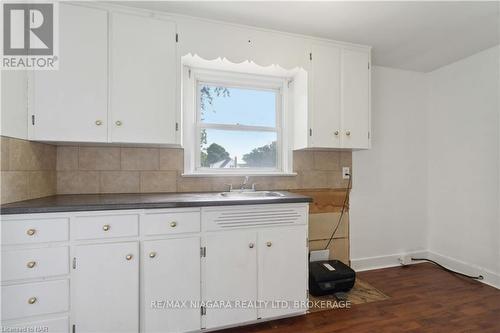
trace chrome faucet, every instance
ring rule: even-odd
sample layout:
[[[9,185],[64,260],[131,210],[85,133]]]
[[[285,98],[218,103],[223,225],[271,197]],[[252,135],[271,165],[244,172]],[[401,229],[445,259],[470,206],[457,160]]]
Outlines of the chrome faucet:
[[[247,185],[249,180],[249,176],[245,176],[244,180],[241,186],[241,190],[244,190],[245,189]]]

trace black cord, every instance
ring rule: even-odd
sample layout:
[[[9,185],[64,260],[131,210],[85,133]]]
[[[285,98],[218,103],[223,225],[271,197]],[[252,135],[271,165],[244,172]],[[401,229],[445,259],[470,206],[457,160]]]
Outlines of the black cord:
[[[347,206],[347,201],[349,197],[349,193],[351,186],[351,179],[352,179],[350,174],[346,174],[349,178],[348,184],[346,189],[346,193],[343,204],[340,216],[335,228],[332,233],[330,238],[326,246],[325,245],[325,250],[327,250],[335,235],[342,221],[343,216],[345,212],[346,204]]]
[[[476,276],[472,276],[455,271],[452,270],[447,268],[440,264],[435,261],[429,259],[421,258],[411,258],[412,261],[425,261],[430,262],[441,268],[447,272],[455,274],[468,278],[478,280],[483,280],[483,276],[482,275]]]

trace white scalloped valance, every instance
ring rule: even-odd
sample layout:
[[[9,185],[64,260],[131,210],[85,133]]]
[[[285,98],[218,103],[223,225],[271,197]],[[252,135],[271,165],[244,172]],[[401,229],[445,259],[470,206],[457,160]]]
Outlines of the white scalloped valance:
[[[310,66],[309,59],[309,45],[306,39],[284,34],[210,22],[202,21],[187,20],[179,22],[178,29],[181,37],[180,44],[180,56],[190,55],[197,55],[205,60],[223,59],[236,64],[247,62],[253,63],[263,67],[278,66],[284,69],[303,68],[307,70]]]

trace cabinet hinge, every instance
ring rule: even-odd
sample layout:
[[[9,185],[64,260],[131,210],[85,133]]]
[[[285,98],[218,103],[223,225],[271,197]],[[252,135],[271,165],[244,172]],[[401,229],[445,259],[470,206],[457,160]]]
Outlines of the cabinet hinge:
[[[175,36],[175,41],[178,42],[179,40],[179,36],[177,32]]]
[[[200,256],[202,257],[206,257],[206,247],[201,247],[200,250]]]
[[[205,306],[201,306],[200,311],[201,315],[204,316],[206,315],[206,308]]]
[[[312,128],[310,128],[309,131],[309,136],[312,136]]]
[[[191,78],[191,69],[188,69],[188,78]]]
[[[31,117],[31,121],[33,126],[35,125],[35,115],[32,115]]]
[[[370,69],[370,63],[368,63],[368,69]]]
[[[178,122],[176,122],[175,127],[175,131],[178,131],[179,130],[179,126]]]
[[[73,257],[72,264],[72,268],[75,269],[76,269],[76,257]]]
[[[309,55],[310,57],[311,62],[312,60],[312,53],[310,53]]]
[[[72,325],[72,333],[75,333],[76,331],[76,325]]]
[[[370,139],[370,132],[368,132],[368,139]]]

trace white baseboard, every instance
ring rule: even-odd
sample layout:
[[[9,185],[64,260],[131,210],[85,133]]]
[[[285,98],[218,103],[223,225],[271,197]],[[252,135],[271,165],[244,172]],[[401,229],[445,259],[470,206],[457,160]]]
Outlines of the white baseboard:
[[[449,257],[430,251],[419,251],[382,256],[363,258],[355,259],[351,259],[351,266],[356,272],[400,266],[399,257],[406,255],[410,255],[413,257],[431,259],[448,268],[468,275],[481,275],[485,278],[479,281],[496,288],[500,290],[500,274],[475,265],[471,264]]]
[[[427,251],[414,251],[416,252],[401,253],[384,256],[371,257],[355,259],[351,259],[351,267],[356,271],[363,271],[384,268],[400,266],[399,257],[406,255],[410,255],[414,257],[427,258]]]
[[[427,259],[431,259],[448,268],[468,275],[472,275],[474,276],[481,275],[485,278],[479,281],[489,285],[498,289],[500,289],[500,274],[491,271],[476,265],[470,264],[459,260],[430,251],[428,251]]]

